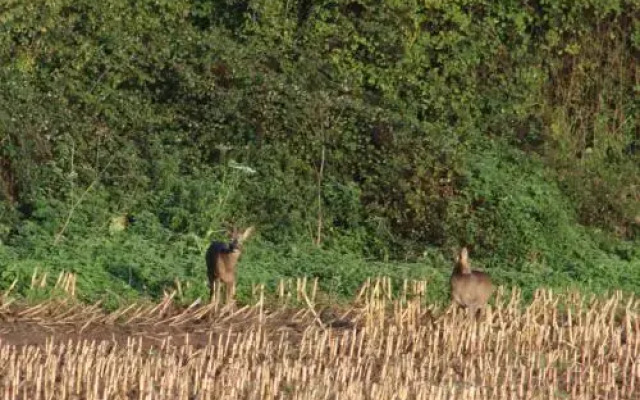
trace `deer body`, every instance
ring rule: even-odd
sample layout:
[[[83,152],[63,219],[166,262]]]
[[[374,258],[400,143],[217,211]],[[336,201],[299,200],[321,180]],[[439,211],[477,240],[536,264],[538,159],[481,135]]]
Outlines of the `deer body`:
[[[222,282],[225,286],[226,297],[228,303],[232,300],[235,294],[235,285],[237,264],[241,254],[243,243],[253,231],[252,226],[240,234],[234,230],[232,234],[232,238],[231,242],[227,243],[216,241],[212,242],[205,255],[207,267],[207,272],[210,291],[210,301],[215,293],[215,287],[217,282]]]
[[[450,279],[451,294],[454,301],[461,306],[466,308],[475,316],[478,309],[483,308],[487,303],[493,292],[493,285],[490,277],[486,272],[471,270],[468,258],[468,250],[463,248]]]

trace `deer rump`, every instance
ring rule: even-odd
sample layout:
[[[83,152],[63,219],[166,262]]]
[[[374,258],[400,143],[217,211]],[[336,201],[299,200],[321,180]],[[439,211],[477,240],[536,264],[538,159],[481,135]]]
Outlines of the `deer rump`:
[[[453,274],[451,278],[452,296],[455,302],[464,307],[468,307],[472,309],[478,308],[484,306],[487,302],[493,290],[491,279],[486,273],[479,271],[471,271],[470,273],[464,274]]]
[[[450,281],[452,299],[461,306],[469,309],[473,315],[477,310],[485,306],[493,292],[493,285],[490,276],[484,272],[471,269],[468,254],[468,249],[464,247],[457,258]]]

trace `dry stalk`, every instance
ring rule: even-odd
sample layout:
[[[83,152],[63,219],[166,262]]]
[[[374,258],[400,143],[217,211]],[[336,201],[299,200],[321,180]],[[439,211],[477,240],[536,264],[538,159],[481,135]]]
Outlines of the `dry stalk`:
[[[105,315],[97,308],[49,301],[15,313],[18,321],[38,317],[46,322],[77,323],[81,336],[91,340],[87,326],[103,323],[104,336],[113,335],[112,341],[47,342],[40,346],[13,346],[4,339],[0,340],[0,397],[10,399],[102,399],[155,398],[188,399],[279,398],[306,399],[324,398],[467,399],[637,399],[640,372],[640,322],[637,299],[616,293],[604,299],[571,294],[565,297],[542,289],[530,304],[523,308],[520,291],[504,291],[483,320],[468,319],[460,311],[422,305],[418,294],[425,286],[407,281],[395,297],[389,279],[381,278],[367,282],[359,294],[361,305],[349,308],[340,319],[368,321],[352,329],[334,329],[323,323],[307,291],[304,279],[288,286],[290,295],[294,289],[307,306],[295,312],[284,309],[269,313],[263,288],[256,287],[257,304],[218,314],[214,304],[199,306],[196,302],[180,311],[170,312],[174,296],[168,294],[159,305],[124,308]],[[111,324],[124,325],[127,321],[137,326],[135,339],[120,336]],[[318,325],[302,323],[299,330],[281,328],[304,320],[302,315],[311,315]],[[278,290],[281,298],[288,295],[283,281]],[[214,317],[215,326],[202,320],[207,315]],[[62,327],[52,323],[53,332]]]

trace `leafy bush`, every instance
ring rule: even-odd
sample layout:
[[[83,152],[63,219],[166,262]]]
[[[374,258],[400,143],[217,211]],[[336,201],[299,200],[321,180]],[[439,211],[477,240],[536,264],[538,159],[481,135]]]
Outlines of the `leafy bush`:
[[[387,271],[397,277],[435,274],[442,280],[446,271],[421,267],[425,248],[447,260],[460,245],[471,244],[478,263],[492,269],[501,282],[518,284],[530,290],[541,283],[562,286],[573,282],[595,291],[615,287],[638,291],[637,254],[629,251],[640,239],[640,205],[637,68],[640,57],[640,8],[635,1],[510,3],[481,0],[433,3],[354,1],[345,3],[277,2],[264,0],[207,2],[198,0],[111,2],[37,0],[24,4],[13,0],[0,7],[0,231],[5,284],[12,274],[29,274],[33,266],[78,271],[91,296],[107,290],[158,296],[175,276],[194,280],[194,295],[203,290],[201,253],[210,238],[221,237],[224,224],[258,224],[261,237],[242,282],[259,277],[267,280],[306,273],[324,277],[340,293],[347,293],[366,275]],[[109,233],[109,222],[120,215],[134,221],[121,236]],[[292,245],[309,253],[308,259],[290,252]],[[420,266],[408,271],[396,266],[398,261]]]

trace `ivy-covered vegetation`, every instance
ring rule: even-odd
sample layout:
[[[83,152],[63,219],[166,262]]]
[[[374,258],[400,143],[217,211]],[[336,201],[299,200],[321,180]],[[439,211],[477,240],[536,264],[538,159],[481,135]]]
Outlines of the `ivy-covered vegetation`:
[[[541,285],[561,288],[573,285],[592,292],[617,289],[640,293],[640,3],[632,0],[309,1],[241,0],[56,0],[5,0],[0,6],[0,284],[9,285],[17,276],[25,286],[33,269],[76,272],[86,299],[125,299],[142,293],[157,296],[177,278],[186,283],[191,298],[205,294],[204,248],[212,237],[222,238],[225,224],[256,225],[259,233],[247,246],[239,276],[239,294],[248,293],[251,281],[272,284],[280,277],[305,275],[320,277],[324,291],[337,295],[353,291],[366,276],[380,274],[400,278],[429,278],[434,299],[442,296],[454,249],[469,244],[475,265],[489,270],[500,284],[522,286],[528,293]]]

